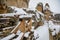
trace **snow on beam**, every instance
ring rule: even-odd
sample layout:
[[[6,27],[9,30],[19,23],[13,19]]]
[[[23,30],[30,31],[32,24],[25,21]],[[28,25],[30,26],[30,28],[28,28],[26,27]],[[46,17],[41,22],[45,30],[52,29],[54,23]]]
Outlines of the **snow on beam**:
[[[3,30],[10,29],[10,28],[14,28],[16,26],[13,26],[9,27],[3,28]]]
[[[15,9],[13,10],[17,12],[15,13],[26,14],[26,12],[22,9],[24,8],[13,7],[15,6],[9,6],[13,9]]]
[[[19,15],[23,15],[25,14],[15,13],[6,13],[8,14],[4,13],[6,14],[0,14],[0,16],[10,16]]]
[[[30,32],[26,32],[24,35],[24,37],[29,37]]]
[[[9,18],[0,18],[0,20],[3,19],[11,19]]]
[[[19,36],[15,39],[12,40],[21,40],[24,34],[24,33],[21,32]]]
[[[45,15],[41,12],[37,10],[36,11],[36,12],[42,15],[43,16]]]
[[[27,14],[23,15],[20,15],[19,18],[27,18],[25,17],[30,18],[33,16],[34,16],[34,14]]]
[[[8,36],[0,40],[8,40],[14,37],[15,35],[16,34],[12,34]]]

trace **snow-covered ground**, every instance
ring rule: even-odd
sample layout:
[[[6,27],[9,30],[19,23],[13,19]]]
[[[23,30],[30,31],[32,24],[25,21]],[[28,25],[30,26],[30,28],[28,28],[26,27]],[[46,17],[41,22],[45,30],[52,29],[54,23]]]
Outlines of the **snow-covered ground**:
[[[47,25],[42,25],[44,26],[41,26],[35,30],[34,34],[35,38],[38,38],[35,40],[49,40],[49,31]]]
[[[36,39],[37,37],[37,40],[49,40],[49,28],[52,32],[51,31],[52,35],[53,36],[59,33],[60,31],[60,25],[55,24],[57,25],[55,25],[51,20],[49,21],[44,21],[44,25],[42,26],[41,26],[34,31],[34,35]],[[57,30],[54,30],[55,29]]]
[[[53,36],[59,33],[60,31],[60,25],[55,24],[51,21],[49,21],[49,27],[52,32],[52,34]]]

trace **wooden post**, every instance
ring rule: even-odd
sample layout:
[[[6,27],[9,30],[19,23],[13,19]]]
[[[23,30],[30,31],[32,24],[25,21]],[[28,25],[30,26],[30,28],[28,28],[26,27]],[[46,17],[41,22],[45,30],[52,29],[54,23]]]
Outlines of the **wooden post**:
[[[25,32],[26,24],[25,26],[25,21],[24,18],[19,26],[19,30],[23,32]]]
[[[32,19],[30,19],[28,27],[30,31],[32,27]]]
[[[14,28],[12,32],[13,33],[15,33],[16,34],[19,29],[21,32],[25,32],[25,20],[22,20],[20,24],[19,23],[18,27]]]

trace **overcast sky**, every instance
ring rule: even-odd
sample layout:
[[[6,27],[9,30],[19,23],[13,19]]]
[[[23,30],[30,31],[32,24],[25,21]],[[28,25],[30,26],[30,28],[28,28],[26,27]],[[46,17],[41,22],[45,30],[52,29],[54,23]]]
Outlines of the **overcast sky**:
[[[50,7],[52,12],[60,13],[60,0],[30,0],[29,4],[29,8],[35,8],[38,3],[40,2],[44,3],[42,4],[45,5],[45,3],[49,3]]]

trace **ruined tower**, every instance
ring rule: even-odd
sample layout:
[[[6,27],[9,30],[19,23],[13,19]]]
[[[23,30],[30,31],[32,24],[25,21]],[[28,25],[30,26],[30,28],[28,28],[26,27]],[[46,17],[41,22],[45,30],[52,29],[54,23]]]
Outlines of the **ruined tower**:
[[[38,11],[43,12],[43,5],[40,1],[40,4],[39,2],[36,8]]]
[[[46,2],[45,7],[48,11],[50,8],[49,4],[47,3]]]
[[[28,6],[29,0],[6,0],[8,6],[15,6],[21,8],[27,8]]]
[[[46,2],[44,11],[45,17],[46,20],[50,20],[51,18],[51,14],[52,16],[50,9],[50,7],[48,3],[47,4]]]

